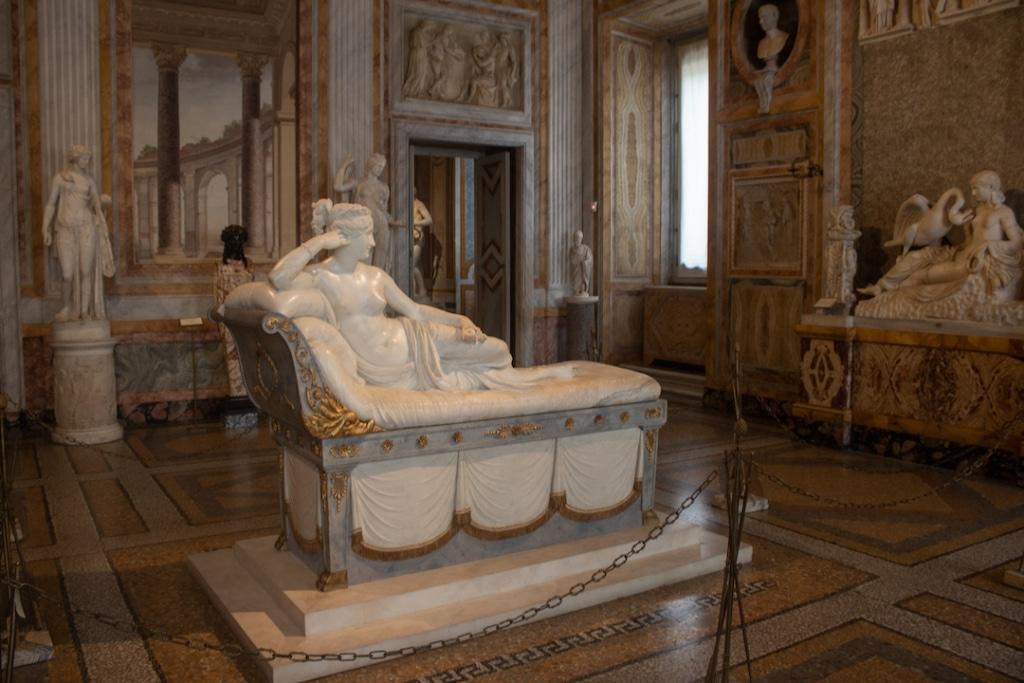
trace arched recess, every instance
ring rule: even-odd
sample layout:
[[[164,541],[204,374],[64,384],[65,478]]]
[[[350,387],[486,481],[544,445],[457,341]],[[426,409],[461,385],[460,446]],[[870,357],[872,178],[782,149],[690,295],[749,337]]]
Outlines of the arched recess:
[[[197,218],[202,257],[216,255],[220,250],[220,232],[226,225],[236,222],[232,215],[229,192],[230,182],[227,170],[216,166],[203,172],[198,186],[197,199]]]

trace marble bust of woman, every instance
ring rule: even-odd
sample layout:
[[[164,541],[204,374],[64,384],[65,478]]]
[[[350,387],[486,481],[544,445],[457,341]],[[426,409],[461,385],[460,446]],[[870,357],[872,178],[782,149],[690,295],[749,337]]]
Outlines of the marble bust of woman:
[[[276,290],[312,290],[321,294],[333,311],[336,325],[354,356],[359,377],[369,384],[423,390],[525,389],[542,379],[573,376],[572,366],[514,369],[508,347],[502,340],[486,336],[469,318],[415,302],[407,296],[384,270],[367,262],[375,245],[374,223],[370,210],[355,204],[335,204],[324,198],[314,205],[313,229],[316,235],[283,257],[270,272],[269,281]],[[327,259],[316,261],[320,253],[327,253]],[[392,318],[384,313],[389,309],[398,315]]]

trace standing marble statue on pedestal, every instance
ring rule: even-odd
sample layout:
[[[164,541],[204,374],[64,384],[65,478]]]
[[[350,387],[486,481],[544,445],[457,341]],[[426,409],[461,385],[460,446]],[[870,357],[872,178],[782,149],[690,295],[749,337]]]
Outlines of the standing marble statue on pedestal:
[[[583,243],[583,232],[577,229],[573,237],[573,245],[569,252],[570,276],[573,294],[567,298],[567,351],[569,360],[597,360],[596,344],[597,334],[596,321],[598,297],[590,294],[593,270],[593,256],[591,248]]]
[[[433,223],[433,218],[425,204],[418,198],[413,199],[413,247],[412,251],[413,273],[413,299],[418,303],[429,303],[429,294],[427,290],[421,264],[423,248],[423,242],[428,230]]]
[[[113,351],[114,345],[106,315],[102,278],[114,276],[114,261],[103,206],[111,200],[105,195],[101,196],[88,172],[92,154],[83,145],[74,145],[69,149],[66,166],[53,178],[51,193],[44,211],[42,231],[44,245],[53,247],[60,265],[62,308],[57,312],[53,326],[54,384],[56,423],[52,436],[56,442],[89,444],[109,442],[121,438],[123,431],[117,419],[116,387]]]

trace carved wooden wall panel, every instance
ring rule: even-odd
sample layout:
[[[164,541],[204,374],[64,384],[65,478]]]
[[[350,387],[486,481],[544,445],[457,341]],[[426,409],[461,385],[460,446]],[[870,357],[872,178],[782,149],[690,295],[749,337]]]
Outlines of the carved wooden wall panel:
[[[709,334],[709,312],[706,289],[702,287],[684,287],[665,286],[661,287],[649,287],[644,290],[644,325],[643,330],[644,364],[657,360],[668,361],[698,366],[704,366]]]
[[[617,21],[603,23],[601,32],[601,87],[603,91],[601,236],[599,248],[602,301],[602,358],[610,362],[638,360],[643,350],[643,287],[658,281],[660,274],[661,244],[661,94],[662,44],[642,31]]]
[[[632,291],[620,291],[611,292],[611,314],[614,324],[611,336],[611,352],[621,358],[632,358],[640,355],[643,343],[644,302],[642,290]]]
[[[799,323],[803,308],[804,284],[799,281],[789,285],[764,284],[758,281],[738,281],[732,286],[731,293],[731,340],[740,342],[740,358],[744,368],[783,373],[794,373],[794,378],[800,374],[800,339],[792,330]],[[794,383],[793,390],[798,389]]]

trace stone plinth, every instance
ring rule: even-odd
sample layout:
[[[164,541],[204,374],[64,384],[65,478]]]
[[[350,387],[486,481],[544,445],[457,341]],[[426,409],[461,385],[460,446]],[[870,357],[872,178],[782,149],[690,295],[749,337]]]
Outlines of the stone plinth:
[[[576,295],[566,298],[567,310],[567,360],[597,360],[596,348],[597,344],[597,332],[596,323],[598,296],[581,296]]]
[[[279,652],[304,651],[312,654],[397,649],[480,630],[566,591],[576,582],[585,580],[647,534],[648,526],[497,557],[384,579],[326,593],[316,590],[316,576],[304,563],[287,551],[274,550],[274,536],[239,541],[233,548],[189,556],[190,569],[243,644],[255,648],[270,648]],[[723,537],[680,522],[648,545],[644,551],[581,594],[539,614],[538,618],[550,617],[723,569],[727,544]],[[366,659],[350,662],[276,660],[259,662],[267,679],[277,683],[308,680],[373,663]],[[751,562],[751,547],[743,543],[738,556],[741,563]]]
[[[116,441],[122,437],[123,430],[117,418],[116,386],[113,350],[115,342],[110,333],[110,323],[106,320],[54,323],[52,346],[54,357],[54,390],[56,425],[52,435],[55,442],[69,444],[95,444]]]

